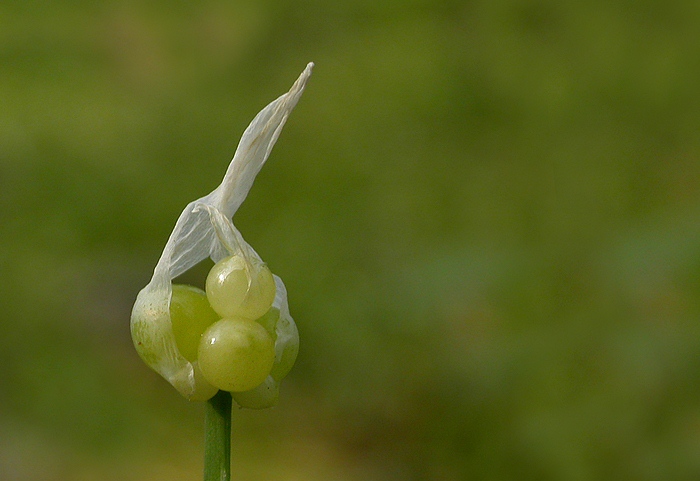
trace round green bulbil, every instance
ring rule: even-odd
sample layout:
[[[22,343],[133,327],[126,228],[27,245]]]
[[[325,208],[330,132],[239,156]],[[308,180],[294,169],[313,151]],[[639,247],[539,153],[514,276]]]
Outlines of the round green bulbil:
[[[234,255],[220,261],[211,268],[206,281],[206,291],[211,307],[223,318],[242,318],[254,320],[264,315],[270,308],[274,300],[276,291],[275,281],[269,268],[263,263],[256,260],[250,261],[240,255]]]
[[[275,349],[272,339],[266,330],[259,324],[254,321],[240,318],[225,318],[211,325],[204,333],[201,338],[198,353],[199,366],[204,377],[210,384],[222,390],[234,392],[247,391],[256,387],[264,381],[270,373],[275,359]]]
[[[170,315],[173,331],[178,349],[188,361],[192,362],[197,359],[200,339],[205,330],[220,318],[210,306],[205,292],[195,287],[187,285],[173,284],[172,289],[172,295],[170,305]]]

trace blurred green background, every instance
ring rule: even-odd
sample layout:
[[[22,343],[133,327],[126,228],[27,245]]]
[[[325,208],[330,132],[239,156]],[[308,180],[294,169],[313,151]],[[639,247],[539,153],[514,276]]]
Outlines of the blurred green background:
[[[235,480],[679,480],[700,478],[700,11],[698,1],[556,1],[548,0],[410,1],[70,1],[52,2],[4,0],[0,5],[0,269],[4,283],[0,299],[0,480],[201,480],[203,405],[186,401],[136,357],[127,329],[132,301],[148,280],[177,217],[185,205],[218,185],[244,128],[262,107],[287,90],[309,60],[316,63],[314,76],[235,221],[246,238],[286,283],[302,339],[298,364],[283,385],[280,405],[270,411],[234,411],[233,468]],[[186,281],[201,284],[205,270],[188,272]]]

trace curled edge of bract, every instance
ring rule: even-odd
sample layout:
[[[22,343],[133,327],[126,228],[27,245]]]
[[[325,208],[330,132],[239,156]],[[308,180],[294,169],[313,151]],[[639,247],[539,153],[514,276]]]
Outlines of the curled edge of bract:
[[[207,400],[218,391],[203,378],[196,362],[192,363],[182,356],[177,347],[172,327],[169,308],[172,292],[172,280],[209,256],[215,263],[230,254],[220,235],[231,236],[228,241],[236,243],[249,255],[262,262],[259,256],[245,240],[230,220],[247,196],[255,178],[267,159],[288,117],[300,98],[313,68],[310,62],[289,91],[265,107],[253,120],[244,132],[221,184],[209,194],[188,204],[179,217],[156,266],[151,281],[139,292],[132,311],[130,327],[135,348],[144,362],[166,379],[186,398],[192,400]],[[273,306],[280,310],[280,320],[289,321],[295,333],[296,327],[289,313],[286,290],[281,279],[275,275],[277,290]],[[278,322],[276,328],[278,334],[275,347],[276,353],[287,335],[279,330],[285,325],[289,331],[289,322]]]

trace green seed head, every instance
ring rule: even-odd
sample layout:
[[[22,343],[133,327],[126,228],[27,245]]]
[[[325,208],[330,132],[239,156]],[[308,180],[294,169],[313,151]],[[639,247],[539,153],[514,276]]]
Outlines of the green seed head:
[[[313,65],[309,64],[289,91],[272,102],[259,113],[244,132],[237,149],[220,185],[209,194],[189,203],[181,213],[159,259],[150,282],[138,294],[131,316],[131,333],[135,347],[142,359],[188,399],[205,401],[221,389],[236,392],[242,406],[261,407],[275,403],[278,382],[291,368],[298,350],[298,334],[289,314],[286,291],[281,280],[273,275],[251,246],[247,244],[232,222],[232,218],[246,197],[257,174],[265,163],[287,119],[303,92]],[[211,271],[206,282],[206,293],[192,287],[171,285],[174,279],[207,258],[220,260]]]

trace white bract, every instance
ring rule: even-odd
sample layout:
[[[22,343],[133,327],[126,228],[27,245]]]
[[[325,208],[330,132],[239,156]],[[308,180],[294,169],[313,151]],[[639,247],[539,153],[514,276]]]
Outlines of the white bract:
[[[298,102],[313,67],[310,62],[288,92],[271,103],[258,114],[244,132],[222,182],[213,192],[188,204],[180,216],[156,266],[151,281],[138,294],[131,316],[131,334],[137,351],[145,362],[168,381],[185,397],[192,400],[207,400],[218,390],[206,380],[198,365],[198,360],[188,361],[178,349],[170,316],[170,304],[172,293],[172,280],[208,257],[216,263],[231,256],[243,260],[249,272],[255,273],[267,268],[258,254],[243,238],[231,219],[246,197],[256,176],[267,159],[290,113]],[[272,368],[273,377],[278,378],[278,373],[287,369],[286,362],[290,348],[295,359],[298,346],[298,334],[294,322],[289,313],[286,290],[281,279],[273,274],[274,286],[265,280],[267,292],[274,287],[274,296],[271,312],[276,316],[279,310],[279,319],[272,325],[264,325],[265,329],[272,329],[270,336],[274,342],[275,364]],[[254,317],[258,315],[259,308],[245,304],[240,309]],[[265,382],[271,386],[268,390],[276,389],[277,380],[270,378]],[[268,292],[266,298],[273,299]]]

